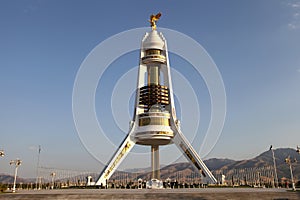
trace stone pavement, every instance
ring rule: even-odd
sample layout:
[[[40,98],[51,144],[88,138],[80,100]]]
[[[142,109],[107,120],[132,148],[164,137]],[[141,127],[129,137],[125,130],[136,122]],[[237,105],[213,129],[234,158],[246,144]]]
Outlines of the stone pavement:
[[[140,189],[142,190],[134,189],[130,190],[128,189],[110,189],[106,190],[94,189],[73,189],[51,190],[42,190],[38,191],[30,190],[17,191],[16,193],[0,193],[0,199],[20,199],[25,200],[48,199],[56,199],[60,200],[75,199],[141,199],[198,199],[203,200],[226,199],[234,200],[237,199],[261,199],[284,200],[289,199],[293,200],[300,199],[300,193],[298,190],[297,192],[287,191],[284,189],[273,189],[251,188],[203,188],[199,189],[193,188],[195,189],[164,189],[160,190]]]

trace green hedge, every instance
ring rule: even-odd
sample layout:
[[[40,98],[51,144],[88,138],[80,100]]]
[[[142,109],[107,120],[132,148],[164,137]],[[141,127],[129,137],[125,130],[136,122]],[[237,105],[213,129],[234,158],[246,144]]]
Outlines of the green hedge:
[[[2,192],[6,191],[7,187],[6,185],[2,184],[0,184],[0,192]]]

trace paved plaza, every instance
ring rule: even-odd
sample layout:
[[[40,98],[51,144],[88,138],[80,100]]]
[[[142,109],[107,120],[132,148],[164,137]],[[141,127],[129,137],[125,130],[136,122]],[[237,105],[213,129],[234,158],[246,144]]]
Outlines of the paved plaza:
[[[273,189],[251,188],[204,188],[198,189],[164,189],[160,190],[140,189],[141,190],[135,189],[130,190],[128,189],[107,189],[109,190],[101,189],[73,189],[51,190],[42,190],[38,191],[30,190],[17,191],[16,193],[4,193],[0,194],[0,199],[20,199],[24,200],[47,199],[201,199],[205,200],[224,199],[228,199],[232,200],[237,199],[272,199],[276,200],[293,199],[300,199],[300,192],[296,192],[288,191],[285,189]]]

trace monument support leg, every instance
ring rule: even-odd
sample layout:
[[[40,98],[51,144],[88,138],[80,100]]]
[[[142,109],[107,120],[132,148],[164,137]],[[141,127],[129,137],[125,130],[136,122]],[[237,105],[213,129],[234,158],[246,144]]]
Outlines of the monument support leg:
[[[159,146],[157,145],[152,145],[151,148],[151,159],[152,175],[152,179],[158,179],[159,181],[160,177],[160,171],[159,154]]]
[[[131,133],[129,133],[125,139],[123,141],[113,156],[109,162],[110,163],[106,166],[105,166],[98,179],[96,183],[96,185],[99,185],[106,186],[107,182],[114,172],[124,159],[133,147],[135,144],[135,143],[131,138]]]
[[[217,183],[217,180],[201,159],[198,154],[191,145],[185,137],[180,131],[177,131],[173,140],[173,141],[187,159],[203,176],[207,178],[209,182],[214,184]]]

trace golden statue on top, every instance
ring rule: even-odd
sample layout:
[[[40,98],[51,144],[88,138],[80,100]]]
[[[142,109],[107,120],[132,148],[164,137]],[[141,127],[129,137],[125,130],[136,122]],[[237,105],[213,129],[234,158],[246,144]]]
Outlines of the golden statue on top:
[[[155,15],[152,14],[150,17],[150,20],[149,21],[152,28],[152,30],[156,30],[156,20],[157,22],[160,17],[161,17],[161,13],[159,13]]]

